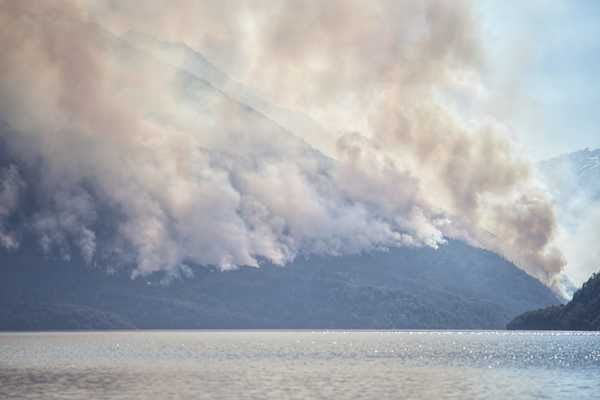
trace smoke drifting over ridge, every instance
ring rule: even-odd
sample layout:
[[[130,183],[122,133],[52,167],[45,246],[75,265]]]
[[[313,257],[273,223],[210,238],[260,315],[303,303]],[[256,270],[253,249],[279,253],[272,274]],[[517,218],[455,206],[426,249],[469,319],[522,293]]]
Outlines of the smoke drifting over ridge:
[[[451,92],[467,97],[484,89],[478,77],[484,59],[470,2],[315,1],[297,2],[259,1],[180,1],[166,9],[163,2],[98,1],[40,2],[28,1],[0,1],[0,114],[3,143],[14,162],[0,172],[0,243],[13,249],[27,232],[33,232],[44,250],[68,254],[75,249],[89,264],[134,264],[139,275],[161,270],[178,274],[189,263],[217,265],[224,269],[242,265],[257,266],[262,259],[283,265],[299,254],[340,254],[407,245],[440,245],[445,237],[462,239],[501,254],[550,285],[565,263],[554,245],[555,223],[552,208],[530,177],[528,164],[516,156],[500,125],[486,116],[469,115],[453,102]],[[202,53],[230,75],[262,96],[323,128],[317,134],[295,120],[271,115],[256,104],[244,104],[231,90],[231,82],[219,82],[180,59],[160,55],[165,43],[181,43]],[[35,183],[24,180],[18,168],[41,166],[34,211],[15,217],[19,195]],[[142,45],[131,32],[144,33],[151,43]]]

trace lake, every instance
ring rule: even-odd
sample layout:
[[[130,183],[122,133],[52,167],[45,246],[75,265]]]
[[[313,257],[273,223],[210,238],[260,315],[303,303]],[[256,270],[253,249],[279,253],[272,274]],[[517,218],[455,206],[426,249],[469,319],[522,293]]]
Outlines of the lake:
[[[600,334],[579,332],[405,331],[132,331],[122,332],[0,333],[0,399],[335,399],[598,399],[600,395]]]

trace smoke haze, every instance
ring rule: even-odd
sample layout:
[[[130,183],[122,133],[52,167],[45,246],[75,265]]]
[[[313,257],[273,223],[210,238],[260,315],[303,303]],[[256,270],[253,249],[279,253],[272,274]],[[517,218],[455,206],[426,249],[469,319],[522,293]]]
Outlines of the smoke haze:
[[[579,286],[589,279],[590,275],[599,270],[600,252],[596,243],[600,235],[600,182],[598,178],[600,171],[600,150],[593,151],[587,149],[576,152],[564,154],[558,157],[546,160],[537,165],[537,171],[541,180],[546,186],[555,206],[559,227],[557,241],[569,262],[565,272],[575,285]]]
[[[0,115],[3,143],[13,162],[0,171],[0,245],[16,249],[20,239],[31,233],[46,252],[56,251],[68,258],[75,250],[87,263],[106,266],[135,265],[135,275],[163,271],[178,274],[189,264],[216,265],[224,269],[258,265],[264,260],[283,265],[299,255],[352,253],[401,246],[438,246],[447,238],[456,238],[499,253],[547,284],[552,285],[566,263],[553,243],[557,229],[552,208],[508,138],[504,124],[487,115],[469,115],[458,99],[485,91],[479,75],[486,59],[470,1],[304,1],[179,1],[166,7],[164,2],[104,1],[24,1],[0,1]],[[163,51],[170,46],[203,54],[233,79],[219,82],[213,75]],[[20,195],[36,186],[32,210],[16,215]],[[21,170],[38,166],[38,182],[26,181]]]

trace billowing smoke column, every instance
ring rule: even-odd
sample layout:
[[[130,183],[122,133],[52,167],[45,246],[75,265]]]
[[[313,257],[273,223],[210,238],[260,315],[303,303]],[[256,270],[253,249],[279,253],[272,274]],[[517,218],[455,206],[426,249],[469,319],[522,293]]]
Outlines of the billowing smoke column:
[[[190,263],[230,267],[258,265],[263,259],[281,265],[301,254],[341,254],[404,246],[436,246],[453,237],[500,253],[549,285],[564,266],[562,256],[552,245],[555,228],[553,211],[530,177],[527,164],[516,157],[500,123],[487,116],[470,115],[459,99],[485,89],[478,76],[485,59],[478,42],[477,26],[469,2],[428,0],[423,2],[338,0],[328,1],[208,1],[149,2],[0,0],[0,114],[3,144],[13,161],[0,172],[0,244],[15,249],[23,236],[33,232],[45,252],[57,251],[66,256],[75,250],[88,264],[134,265],[136,275],[162,270],[177,274]],[[20,194],[36,185],[33,207],[14,224]],[[39,182],[26,181],[19,169],[38,167]],[[199,53],[206,55],[222,72],[207,62]]]

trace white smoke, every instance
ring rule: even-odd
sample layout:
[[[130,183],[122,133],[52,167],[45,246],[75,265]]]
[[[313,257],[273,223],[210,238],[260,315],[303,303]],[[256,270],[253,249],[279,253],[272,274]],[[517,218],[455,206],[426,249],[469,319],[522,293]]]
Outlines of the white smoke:
[[[573,282],[578,286],[587,281],[592,274],[600,271],[600,249],[598,245],[598,241],[600,237],[600,203],[597,202],[590,205],[580,223],[570,229],[563,230],[559,236],[558,240],[565,254],[570,262],[569,266],[565,271],[568,276],[572,278]]]
[[[538,169],[541,179],[545,184],[554,203],[560,225],[557,241],[569,262],[564,272],[573,282],[577,286],[583,284],[592,274],[600,270],[600,251],[597,245],[600,234],[600,183],[598,179],[600,172],[600,150],[592,151],[586,149],[575,153],[567,154],[540,163]]]
[[[14,132],[4,137],[11,154],[22,162],[41,160],[45,202],[29,222],[48,251],[56,249],[67,254],[73,245],[89,263],[100,260],[100,207],[110,207],[116,214],[111,242],[116,254],[132,253],[137,274],[179,270],[186,262],[217,265],[224,269],[236,266],[258,266],[262,259],[282,265],[301,253],[341,254],[408,245],[436,246],[453,237],[500,253],[549,285],[565,265],[562,256],[552,245],[556,228],[552,209],[529,175],[527,163],[518,158],[496,122],[485,116],[464,116],[443,93],[460,90],[467,95],[481,85],[477,77],[483,57],[469,1],[392,2],[332,1],[281,2],[273,1],[181,1],[166,8],[163,2],[53,1],[41,3],[30,1],[0,1],[0,73],[0,117]],[[160,53],[161,43],[182,43],[206,54],[225,71],[278,106],[257,103],[258,96],[238,91],[241,85],[221,82],[179,59]],[[129,31],[141,32],[157,39],[155,44],[141,45]]]

